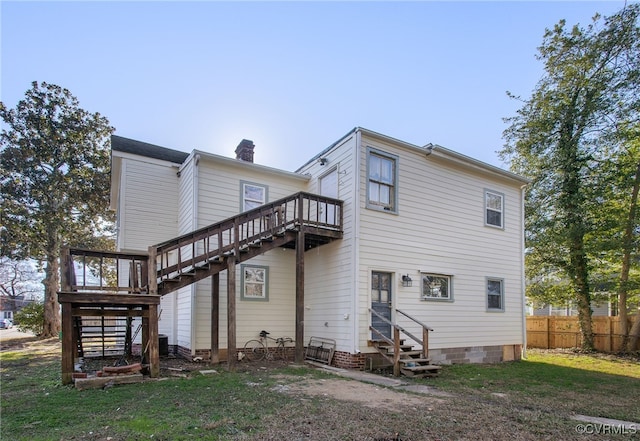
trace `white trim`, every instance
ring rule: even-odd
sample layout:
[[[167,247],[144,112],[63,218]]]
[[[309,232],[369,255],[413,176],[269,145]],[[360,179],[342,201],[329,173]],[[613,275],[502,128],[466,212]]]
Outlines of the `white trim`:
[[[193,199],[192,201],[193,207],[192,232],[198,229],[199,177],[199,169],[198,165],[201,157],[197,154],[192,157],[193,163],[192,185],[193,189],[192,194]],[[190,290],[191,304],[190,309],[191,311],[189,344],[191,348],[191,355],[196,356],[197,324],[196,308],[195,307],[197,299],[197,283],[193,283],[189,286]]]
[[[360,234],[360,204],[361,196],[360,192],[361,170],[361,135],[360,130],[356,130],[355,145],[355,158],[351,168],[354,170],[353,195],[352,200],[356,202],[352,204],[354,212],[353,214],[354,222],[352,256],[353,271],[355,275],[353,278],[353,291],[351,296],[353,324],[352,340],[353,353],[356,354],[360,352],[359,343],[360,336],[359,329],[360,318],[358,309],[360,293],[359,294],[360,262],[359,238]]]
[[[520,231],[521,237],[521,275],[521,291],[522,313],[522,358],[526,358],[527,337],[526,326],[527,307],[526,302],[526,291],[525,268],[525,201],[525,188],[524,184],[521,188],[521,227]]]

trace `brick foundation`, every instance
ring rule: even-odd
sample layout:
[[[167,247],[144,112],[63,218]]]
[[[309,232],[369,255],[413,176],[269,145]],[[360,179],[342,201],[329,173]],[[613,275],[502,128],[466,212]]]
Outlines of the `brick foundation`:
[[[333,357],[331,365],[336,367],[348,369],[353,369],[364,370],[366,362],[367,355],[363,353],[355,354],[351,354],[347,352],[335,351]]]

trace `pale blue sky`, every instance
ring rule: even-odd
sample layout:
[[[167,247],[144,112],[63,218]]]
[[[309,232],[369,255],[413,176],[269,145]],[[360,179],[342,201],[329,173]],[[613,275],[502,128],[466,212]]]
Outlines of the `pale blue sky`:
[[[520,105],[506,97],[506,90],[527,98],[543,72],[535,56],[545,30],[564,18],[568,24],[588,25],[596,12],[610,16],[624,6],[624,0],[545,2],[500,1],[326,2],[166,2],[15,2],[1,1],[1,101],[13,108],[34,80],[53,83],[70,89],[84,109],[106,115],[118,135],[185,151],[197,149],[231,157],[241,138],[252,139],[256,145],[255,162],[292,171],[357,125],[419,146],[432,142],[495,165],[502,166],[495,152],[502,147],[503,117],[513,116]]]

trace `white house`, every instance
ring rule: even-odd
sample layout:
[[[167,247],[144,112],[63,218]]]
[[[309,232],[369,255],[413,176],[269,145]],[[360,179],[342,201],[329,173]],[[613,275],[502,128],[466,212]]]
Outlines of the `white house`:
[[[485,362],[518,359],[525,341],[523,198],[526,179],[437,145],[417,146],[362,128],[355,128],[292,172],[253,163],[253,143],[244,139],[236,150],[237,158],[229,158],[197,150],[182,152],[116,136],[112,136],[112,208],[117,211],[118,250],[131,253],[145,253],[151,246],[231,218],[256,207],[302,192],[330,197],[343,201],[339,212],[322,203],[316,207],[325,224],[333,224],[340,217],[342,228],[340,237],[304,252],[304,278],[296,274],[297,250],[281,246],[261,253],[233,267],[235,331],[227,331],[227,298],[221,293],[218,306],[213,304],[211,276],[168,293],[161,298],[159,332],[168,336],[169,345],[182,355],[208,357],[214,342],[213,328],[219,329],[219,347],[225,351],[229,332],[235,333],[232,348],[240,348],[264,328],[274,336],[303,336],[305,345],[313,336],[335,342],[333,365],[364,368],[383,335],[391,336],[391,323],[417,337],[426,325],[434,331],[428,333],[429,356],[434,363]],[[298,280],[304,280],[304,298],[296,300]],[[223,286],[230,278],[225,270],[218,275]],[[405,336],[411,345],[422,345],[422,341]]]

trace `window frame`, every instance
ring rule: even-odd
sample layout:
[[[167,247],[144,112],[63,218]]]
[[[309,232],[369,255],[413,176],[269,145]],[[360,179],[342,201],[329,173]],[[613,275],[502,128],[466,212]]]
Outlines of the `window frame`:
[[[395,214],[398,214],[398,208],[399,156],[382,151],[368,146],[366,150],[366,202],[365,207],[373,210]],[[371,179],[371,159],[372,155],[378,157],[384,160],[388,160],[392,162],[392,166],[391,170],[393,174],[390,184],[382,181]],[[377,184],[390,187],[389,193],[390,203],[386,204],[379,201],[372,201],[370,188],[372,181]]]
[[[420,272],[420,300],[423,301],[448,302],[454,302],[453,291],[453,276],[449,274],[445,274],[428,272]],[[439,297],[427,296],[424,294],[425,286],[425,277],[433,277],[445,279],[447,280],[448,292],[448,297]]]
[[[504,278],[496,277],[485,277],[485,286],[486,306],[487,312],[505,312],[505,283]],[[496,308],[491,306],[490,296],[496,296],[496,294],[490,293],[489,286],[490,282],[500,282],[500,291],[498,297],[500,302],[500,306]]]
[[[240,212],[245,212],[258,207],[267,203],[269,199],[268,196],[268,186],[261,184],[253,182],[241,180],[240,183]],[[257,199],[252,199],[244,197],[246,196],[245,190],[249,186],[262,189],[263,191],[263,201],[254,207],[246,208],[247,201],[256,202],[261,202]]]
[[[505,198],[504,193],[488,189],[484,189],[484,225],[488,227],[504,230],[505,220]],[[500,198],[500,211],[488,206],[489,195],[496,196]],[[500,214],[500,225],[493,224],[488,221],[488,217],[489,211]]]
[[[241,270],[241,300],[252,301],[256,301],[269,302],[269,267],[262,265],[255,265],[243,264],[240,266]],[[262,294],[260,295],[247,295],[247,270],[251,270],[250,269],[263,271]],[[252,282],[256,284],[260,282]]]

